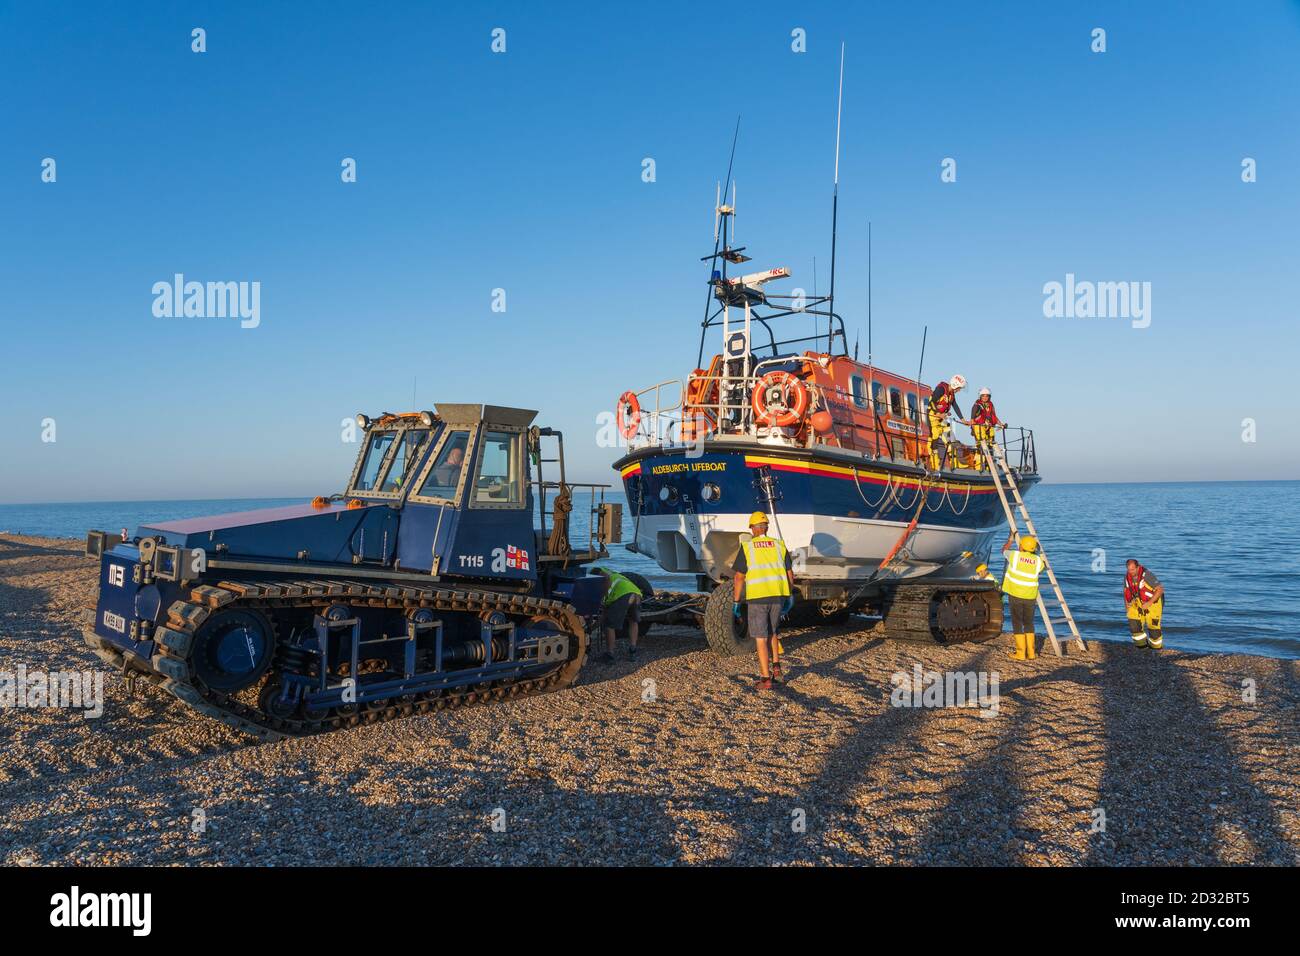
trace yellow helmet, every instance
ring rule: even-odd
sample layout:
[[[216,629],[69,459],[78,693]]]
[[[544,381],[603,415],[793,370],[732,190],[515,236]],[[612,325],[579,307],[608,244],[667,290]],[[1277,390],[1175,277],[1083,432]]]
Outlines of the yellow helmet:
[[[768,524],[769,522],[768,516],[764,512],[756,511],[751,514],[748,523],[750,527],[760,524]]]
[[[981,574],[987,572],[988,568],[987,564],[982,563],[976,566],[976,573]]]
[[[1032,553],[1038,551],[1038,542],[1035,536],[1029,535],[1025,535],[1020,538],[1019,549]]]

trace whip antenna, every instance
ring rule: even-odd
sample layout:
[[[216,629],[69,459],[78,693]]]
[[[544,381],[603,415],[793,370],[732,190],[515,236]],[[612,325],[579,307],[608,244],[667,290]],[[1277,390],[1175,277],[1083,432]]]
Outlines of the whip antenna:
[[[706,298],[697,366],[703,361],[704,346],[709,324],[710,303],[713,296],[712,266],[717,264],[720,249],[725,245],[726,224],[721,222],[721,197],[732,184],[732,173],[740,123],[740,115],[738,114],[733,137],[725,186],[720,186],[717,193],[717,200],[715,204],[715,244],[713,256],[708,257],[711,264],[710,280],[706,292]],[[725,278],[725,258],[722,267],[722,273]]]
[[[834,301],[837,225],[838,193],[838,175],[840,144],[842,104],[844,54],[845,46],[842,41],[841,48],[841,57],[839,79],[839,90],[837,104],[837,123],[834,170],[833,208],[832,225],[832,248],[829,298],[830,312],[834,313]]]

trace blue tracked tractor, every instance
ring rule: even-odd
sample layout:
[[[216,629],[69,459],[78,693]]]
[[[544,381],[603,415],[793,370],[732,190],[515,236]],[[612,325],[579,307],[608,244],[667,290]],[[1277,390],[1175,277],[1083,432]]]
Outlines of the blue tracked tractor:
[[[146,678],[199,712],[263,739],[305,734],[565,688],[575,680],[587,650],[587,624],[597,613],[606,582],[584,566],[607,555],[606,544],[620,539],[621,506],[603,502],[603,486],[566,483],[561,433],[532,425],[536,412],[495,406],[442,404],[436,411],[356,418],[365,436],[345,494],[288,507],[144,525],[129,539],[99,531],[88,532],[87,555],[100,561],[99,594],[83,638],[98,655],[131,678]],[[589,498],[584,542],[568,541],[576,494]],[[543,480],[543,464],[557,465],[557,480]]]

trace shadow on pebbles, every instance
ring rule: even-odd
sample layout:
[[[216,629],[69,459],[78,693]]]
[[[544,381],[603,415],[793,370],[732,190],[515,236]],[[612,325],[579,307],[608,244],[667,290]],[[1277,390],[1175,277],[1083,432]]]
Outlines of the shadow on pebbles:
[[[90,720],[74,709],[17,707],[0,713],[0,864],[863,864],[1287,864],[1300,860],[1300,749],[1294,716],[1300,699],[1296,662],[1251,657],[1145,653],[1120,644],[1094,643],[1090,654],[1009,661],[1006,641],[942,648],[890,643],[859,618],[855,623],[786,634],[787,683],[761,696],[753,691],[753,659],[717,659],[690,628],[655,628],[636,662],[588,663],[575,688],[542,697],[353,729],[318,738],[256,744],[146,687],[129,696],[119,675],[104,673],[104,715]],[[93,599],[95,575],[76,542],[0,535],[0,672],[103,669],[79,640],[78,611]],[[911,685],[918,664],[922,674],[985,676],[987,695],[974,705],[900,706],[898,684]]]

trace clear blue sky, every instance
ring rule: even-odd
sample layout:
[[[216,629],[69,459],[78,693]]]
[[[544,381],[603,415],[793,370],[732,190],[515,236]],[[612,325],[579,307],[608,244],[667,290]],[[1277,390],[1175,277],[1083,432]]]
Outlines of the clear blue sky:
[[[487,401],[541,408],[544,421],[565,429],[574,478],[607,480],[616,451],[595,446],[596,418],[623,389],[686,374],[694,365],[714,195],[738,112],[739,237],[762,267],[785,265],[810,289],[813,256],[826,286],[838,45],[846,43],[838,304],[851,329],[865,328],[867,220],[874,221],[875,353],[881,366],[914,373],[923,325],[929,325],[926,379],[957,371],[994,390],[1002,417],[1036,427],[1048,481],[1300,478],[1300,429],[1295,422],[1300,198],[1300,10],[1295,3],[889,4],[677,4],[35,3],[0,4],[0,502],[287,495],[338,490],[355,450],[338,441],[343,416],[410,407],[445,401]],[[235,320],[154,318],[151,286],[180,272],[192,279],[261,282],[261,327],[241,330]],[[1043,286],[1066,277],[1152,283],[1152,324],[1043,317]],[[358,183],[340,182],[342,158],[357,159]],[[192,28],[206,28],[208,53],[190,52]],[[1107,29],[1107,53],[1090,52],[1092,28]],[[506,29],[507,53],[490,52],[492,28]],[[944,157],[957,159],[957,182],[939,181]],[[1242,158],[1257,160],[1258,182],[1241,182]],[[43,158],[57,160],[57,183],[41,183]],[[807,30],[807,53],[791,52],[793,28]],[[642,158],[655,159],[657,182],[641,182]],[[1257,420],[1257,442],[1240,441],[1245,417]],[[57,421],[57,442],[40,441],[44,418]],[[496,287],[507,290],[507,312],[490,311]]]

